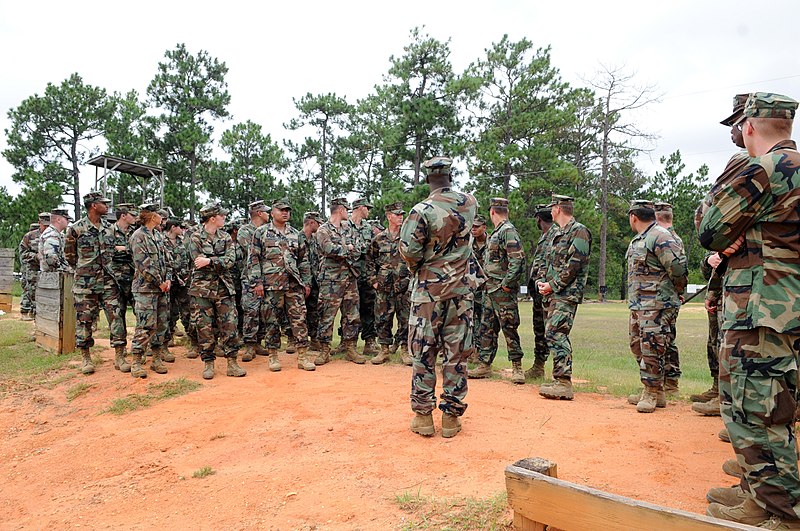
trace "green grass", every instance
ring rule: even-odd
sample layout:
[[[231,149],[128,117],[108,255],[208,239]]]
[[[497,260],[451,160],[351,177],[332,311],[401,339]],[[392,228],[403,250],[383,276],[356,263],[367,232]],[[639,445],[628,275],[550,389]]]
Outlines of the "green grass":
[[[87,394],[89,390],[94,386],[87,383],[79,383],[69,388],[66,392],[66,397],[68,401],[72,401],[81,396]]]
[[[409,520],[402,528],[407,530],[430,529],[460,531],[465,531],[477,529],[490,530],[509,530],[513,528],[508,506],[507,497],[505,491],[489,499],[461,498],[439,499],[406,492],[396,497],[395,501],[402,510],[409,514]]]
[[[157,384],[149,384],[146,394],[132,394],[113,400],[111,406],[102,412],[120,415],[149,407],[157,402],[180,396],[196,390],[203,386],[199,383],[182,377],[177,379]]]
[[[14,280],[12,285],[12,289],[11,293],[13,297],[21,297],[22,295],[22,289],[21,282],[18,280]]]
[[[57,355],[37,346],[32,337],[33,323],[19,321],[9,316],[1,316],[0,321],[0,388],[7,389],[21,384],[28,385],[32,383],[42,385],[50,380],[51,372],[63,368],[74,357],[70,355]]]
[[[215,474],[217,472],[209,466],[204,466],[193,473],[191,477],[201,479]]]

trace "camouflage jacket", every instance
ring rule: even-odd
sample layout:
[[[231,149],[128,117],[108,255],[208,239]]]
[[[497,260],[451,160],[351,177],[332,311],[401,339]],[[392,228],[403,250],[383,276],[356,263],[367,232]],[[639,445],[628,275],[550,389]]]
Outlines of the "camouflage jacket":
[[[231,236],[220,229],[212,235],[207,232],[204,226],[200,226],[190,236],[188,244],[190,261],[193,265],[195,258],[204,257],[211,259],[211,264],[201,268],[192,267],[189,295],[197,297],[212,299],[220,299],[230,296],[235,296],[236,291],[231,274],[235,259],[235,250]]]
[[[170,261],[173,277],[173,283],[177,286],[184,287],[188,286],[190,275],[191,274],[189,252],[183,237],[179,237],[174,240],[167,236],[164,236],[164,243],[170,254]]]
[[[800,203],[800,158],[794,141],[786,140],[775,145],[765,155],[751,159],[751,163],[735,178],[719,187],[713,198],[712,204],[701,221],[699,232],[701,245],[709,250],[723,251],[743,235],[745,242],[738,252],[729,257],[723,283],[724,301],[724,329],[745,330],[761,327],[768,327],[780,333],[800,334],[800,314],[797,310],[797,295],[800,291],[800,245],[797,210]]]
[[[708,251],[701,262],[701,269],[704,279],[708,281],[706,300],[709,300],[715,303],[720,299],[722,286],[722,275],[726,265],[722,262],[715,271],[708,262],[709,257],[717,253]]]
[[[687,267],[686,258],[680,250],[677,243],[668,231],[654,222],[643,231],[635,236],[630,243],[626,255],[628,271],[628,307],[633,310],[673,308],[680,307],[680,296],[686,288],[687,280]]]
[[[40,271],[52,272],[59,271],[66,271],[71,272],[72,270],[64,255],[64,235],[51,226],[48,226],[40,237],[39,244],[39,253]]]
[[[540,235],[534,253],[531,269],[529,275],[528,285],[530,289],[536,289],[536,282],[545,282],[545,279],[551,257],[551,251],[554,237],[560,229],[556,223],[552,223],[549,229]]]
[[[487,247],[483,270],[487,278],[484,289],[490,293],[502,288],[507,288],[515,295],[519,290],[520,279],[525,269],[525,254],[518,233],[512,223],[508,220],[504,220],[495,229],[487,241]]]
[[[473,255],[478,262],[482,267],[485,265],[486,252],[487,246],[488,236],[483,242],[479,242],[473,238],[472,243],[472,247]]]
[[[133,232],[130,228],[125,232],[115,223],[111,226],[114,250],[112,258],[111,269],[117,281],[125,285],[131,284],[134,272],[133,267],[133,260],[130,248],[129,240]],[[115,250],[117,246],[125,247],[124,251]]]
[[[355,222],[350,222],[356,235],[356,242],[355,247],[357,248],[359,255],[356,261],[356,267],[362,280],[367,280],[368,274],[366,267],[367,254],[369,251],[372,240],[374,239],[373,226],[368,220],[361,220],[360,225],[355,224]]]
[[[411,288],[411,303],[429,302],[470,295],[480,284],[478,262],[472,258],[471,229],[478,207],[477,201],[472,195],[455,191],[448,187],[432,190],[427,199],[415,205],[401,227],[399,250],[413,276]]]
[[[237,294],[242,292],[243,272],[246,267],[247,254],[243,247],[239,244],[238,239],[231,238],[235,256],[234,260],[234,264],[231,270],[231,274]]]
[[[578,304],[582,302],[588,275],[588,266],[592,243],[592,236],[589,230],[573,218],[563,227],[558,227],[553,234],[548,253],[549,257],[545,282],[549,283],[554,292],[549,297]]]
[[[309,239],[302,230],[300,231],[299,238],[300,245],[305,247],[305,251],[308,259],[312,283],[316,283],[320,260],[319,257],[319,250],[317,241],[313,234]]]
[[[38,272],[40,268],[38,252],[40,233],[38,228],[25,233],[20,243],[19,248],[20,263],[24,265],[28,270]]]
[[[405,293],[408,288],[410,280],[410,273],[406,264],[399,252],[400,233],[392,234],[386,229],[372,240],[367,256],[366,263],[367,279],[371,286],[377,284],[377,290],[384,292]]]
[[[733,155],[729,160],[723,171],[712,186],[705,198],[701,202],[696,211],[694,220],[695,226],[699,230],[700,221],[711,206],[714,195],[718,192],[721,187],[726,185],[744,170],[750,163],[750,158],[746,150],[742,150]]]
[[[129,242],[129,246],[134,265],[134,274],[131,288],[133,293],[161,293],[160,284],[172,279],[172,271],[169,253],[164,243],[162,234],[156,230],[152,230],[142,226],[131,235]]]
[[[249,285],[253,287],[263,286],[264,290],[287,290],[297,286],[311,286],[311,273],[305,247],[300,244],[300,232],[287,224],[283,233],[277,230],[271,222],[258,228],[253,236],[249,267]]]
[[[247,284],[250,274],[250,259],[249,255],[251,250],[252,238],[257,228],[251,221],[241,226],[238,231],[237,236],[238,243],[242,250],[243,258],[243,265],[241,273],[241,280],[243,289],[248,290],[249,285]]]
[[[343,220],[338,228],[328,221],[320,226],[316,234],[316,238],[320,255],[320,262],[317,277],[318,281],[341,281],[353,277],[358,278],[357,260],[360,252],[357,245],[358,236],[354,232],[350,223]],[[352,244],[354,248],[352,252],[347,249],[348,244]]]
[[[67,228],[65,243],[65,258],[75,272],[73,288],[73,293],[97,293],[105,291],[114,281],[112,262],[114,252],[112,227],[105,219],[101,219],[99,227],[95,226],[86,216]]]

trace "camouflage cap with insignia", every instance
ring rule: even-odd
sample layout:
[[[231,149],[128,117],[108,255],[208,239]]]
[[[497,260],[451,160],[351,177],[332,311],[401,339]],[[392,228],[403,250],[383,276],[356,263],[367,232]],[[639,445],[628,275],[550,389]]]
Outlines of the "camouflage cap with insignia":
[[[38,219],[40,224],[49,225],[50,221],[50,212],[40,212],[38,215]]]
[[[570,196],[557,194],[551,194],[551,201],[546,208],[551,208],[558,205],[565,204],[574,204],[574,198]]]
[[[653,207],[656,212],[672,212],[673,208],[671,204],[666,202],[662,202],[661,201],[653,203]]]
[[[58,209],[53,209],[50,211],[51,219],[53,215],[57,216],[61,216],[66,218],[67,220],[72,221],[71,215],[69,213],[66,209],[56,208]]]
[[[283,210],[287,210],[285,209],[291,210],[291,207],[287,199],[279,199],[272,202],[271,208],[276,209]]]
[[[428,176],[439,175],[450,175],[452,163],[452,159],[448,157],[434,157],[423,162],[422,166],[425,170]]]
[[[39,223],[31,223],[29,227],[29,231],[32,230],[38,229],[39,227]]]
[[[342,197],[338,197],[340,198],[335,198],[330,201],[330,209],[332,209],[339,206],[344,206],[344,207],[349,209],[349,204],[346,198]]]
[[[317,223],[321,224],[324,222],[322,217],[320,213],[315,211],[307,211],[309,212],[305,212],[303,218],[304,222],[308,220],[312,220],[317,222]]]
[[[119,212],[124,214],[128,214],[137,215],[137,209],[135,205],[131,203],[117,203],[114,207],[115,212]]]
[[[104,203],[111,203],[111,199],[105,197],[103,193],[98,191],[93,192],[89,192],[83,196],[83,204],[86,205],[97,203],[99,202]]]
[[[508,199],[500,197],[490,198],[490,203],[489,208],[496,207],[501,207],[508,208],[509,203]]]
[[[773,93],[757,92],[749,95],[741,116],[736,120],[735,124],[740,123],[748,118],[754,118],[793,119],[798,105],[797,101],[787,96]]]
[[[251,202],[248,206],[251,213],[262,212],[266,212],[270,210],[266,205],[263,200],[256,200],[258,201]]]
[[[202,219],[207,219],[213,216],[221,215],[224,216],[230,212],[218,203],[212,203],[204,206],[200,211],[200,215]]]
[[[631,201],[628,212],[639,209],[644,209],[655,210],[654,203],[650,200],[641,199],[637,199]]]
[[[487,224],[486,219],[483,215],[477,214],[479,215],[476,215],[473,221],[473,227],[485,226]]]
[[[750,94],[745,93],[735,95],[733,99],[733,107],[732,114],[719,123],[726,126],[733,126],[740,118],[746,102]]]
[[[141,211],[146,211],[156,213],[158,213],[160,207],[158,203],[147,203],[139,205],[138,210]]]
[[[374,208],[374,206],[368,199],[364,198],[359,198],[353,202],[353,208],[356,208],[361,206],[365,206],[370,209]]]
[[[385,205],[384,208],[385,213],[391,213],[404,216],[405,212],[403,208],[403,204],[400,200],[396,202],[390,203]]]

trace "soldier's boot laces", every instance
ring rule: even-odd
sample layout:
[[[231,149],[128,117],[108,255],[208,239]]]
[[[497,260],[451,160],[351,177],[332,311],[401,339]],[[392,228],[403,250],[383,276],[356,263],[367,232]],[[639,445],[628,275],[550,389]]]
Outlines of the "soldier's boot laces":
[[[124,373],[131,371],[131,365],[127,362],[126,357],[125,346],[115,346],[115,351],[114,368]]]
[[[545,375],[545,361],[542,359],[536,358],[533,365],[525,373],[525,377],[529,379],[543,379]]]
[[[132,354],[132,363],[130,369],[130,373],[132,377],[137,378],[147,378],[147,373],[142,366],[143,361],[141,354],[137,355]]]
[[[257,356],[265,356],[263,357],[269,356],[268,350],[262,346],[261,342],[260,341],[255,343],[254,348],[254,354]]]
[[[637,411],[641,413],[651,413],[656,410],[659,392],[663,393],[663,391],[653,387],[645,387],[642,392],[640,399],[636,407]]]
[[[750,496],[745,493],[739,485],[736,485],[732,487],[726,487],[712,488],[707,492],[706,497],[709,503],[717,503],[729,507],[733,507],[741,504]]]
[[[375,338],[370,338],[365,340],[365,344],[363,350],[364,356],[374,356],[379,354],[383,350],[378,348]]]
[[[411,422],[411,431],[424,436],[431,436],[434,434],[435,430],[432,414],[430,413],[426,414],[416,413]]]
[[[669,378],[671,379],[665,379],[663,386],[663,390],[667,398],[674,398],[678,397],[679,393],[679,381],[676,379]]]
[[[189,359],[195,359],[199,357],[198,344],[193,338],[190,343],[190,346],[187,351],[186,357]]]
[[[366,358],[362,355],[358,353],[355,347],[355,341],[350,340],[345,342],[345,347],[344,351],[345,359],[354,363],[359,364],[363,364],[366,362]]]
[[[226,374],[230,377],[242,377],[246,375],[246,370],[242,368],[238,365],[236,357],[227,357],[227,370]]]
[[[480,361],[478,366],[474,369],[468,370],[468,378],[478,379],[487,377],[491,375],[491,365],[485,362]]]
[[[525,376],[522,368],[522,364],[521,360],[519,361],[512,361],[512,374],[511,379],[512,383],[519,384],[525,384]]]
[[[296,352],[296,342],[295,337],[291,336],[287,338],[286,354],[287,353],[292,354]]]
[[[540,386],[539,394],[544,397],[550,399],[554,399],[573,400],[573,389],[571,379],[559,378],[552,382]]]
[[[174,355],[166,346],[162,346],[159,350],[160,358],[161,356],[162,361],[169,363],[174,363],[176,359]]]
[[[722,466],[722,470],[728,475],[733,476],[731,477],[741,478],[743,474],[742,468],[741,467],[736,459],[729,459],[724,462]]]
[[[314,363],[310,358],[308,352],[307,347],[297,347],[298,364],[298,368],[307,371],[315,371],[316,367]]]
[[[442,418],[442,437],[447,438],[451,438],[455,436],[462,429],[461,422],[459,417],[448,413],[443,413]]]
[[[281,369],[281,364],[278,355],[278,349],[269,348],[267,350],[269,358],[269,370],[273,372],[279,372]]]
[[[82,360],[81,373],[85,375],[89,375],[95,373],[95,367],[93,363],[91,358],[91,354],[88,348],[86,348],[81,350],[82,356]]]
[[[758,527],[763,529],[776,530],[800,530],[800,520],[785,520],[777,516],[773,515],[770,519],[759,524]]]
[[[241,361],[246,362],[252,361],[255,357],[255,346],[252,344],[245,344],[241,351],[240,350],[241,356]]]
[[[699,394],[694,394],[690,395],[690,400],[693,402],[699,402],[704,403],[719,397],[718,382],[717,378],[715,378],[711,388]]]
[[[204,361],[204,368],[201,376],[205,379],[213,379],[215,374],[214,361]]]
[[[720,409],[720,402],[718,397],[704,403],[698,402],[692,404],[692,410],[702,415],[707,416],[721,416]]]
[[[167,368],[164,364],[162,358],[162,348],[161,347],[152,350],[152,359],[150,367],[151,370],[159,374],[165,374],[168,372]]]
[[[382,364],[390,360],[390,352],[389,345],[381,345],[380,352],[372,358],[370,359],[370,363],[377,365]],[[366,347],[365,350],[366,353]]]
[[[730,507],[717,503],[711,503],[706,512],[708,516],[750,525],[757,525],[770,519],[771,514],[759,506],[748,493],[746,500],[742,503],[736,506]]]
[[[406,344],[402,344],[399,349],[401,360],[404,365],[408,366],[412,366],[412,360],[409,354],[408,347]]]
[[[322,344],[318,355],[314,361],[315,365],[320,366],[325,364],[330,361],[330,344]]]
[[[718,438],[724,442],[730,443],[731,442],[729,434],[726,428],[722,428],[718,434]]]

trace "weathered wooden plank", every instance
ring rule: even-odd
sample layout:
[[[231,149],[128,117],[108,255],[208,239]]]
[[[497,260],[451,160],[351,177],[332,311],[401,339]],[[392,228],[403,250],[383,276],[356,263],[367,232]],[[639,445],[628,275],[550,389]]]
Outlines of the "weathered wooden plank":
[[[61,287],[60,272],[40,272],[38,281],[37,286],[46,289],[50,289],[60,291]]]
[[[41,315],[39,311],[37,311],[35,319],[35,326],[37,331],[52,337],[59,338],[61,333],[60,322]]]
[[[61,353],[61,345],[60,340],[56,337],[52,337],[42,333],[37,330],[35,334],[35,339],[37,344],[49,350],[59,353]]]
[[[14,249],[6,248],[0,248],[0,258],[9,258],[13,259],[15,255],[15,251]]]
[[[12,311],[12,296],[9,294],[0,294],[0,310],[4,311],[4,312],[8,313]]]
[[[72,292],[74,277],[70,275],[63,274],[62,277],[62,310],[61,333],[61,353],[66,353],[73,352],[76,347],[76,312],[74,306],[74,296]]]
[[[598,529],[613,529],[617,531],[636,531],[662,529],[673,531],[692,531],[747,530],[751,527],[639,501],[557,479],[510,464],[506,469],[506,485],[509,503],[515,513],[533,522],[571,531],[594,531]]]

